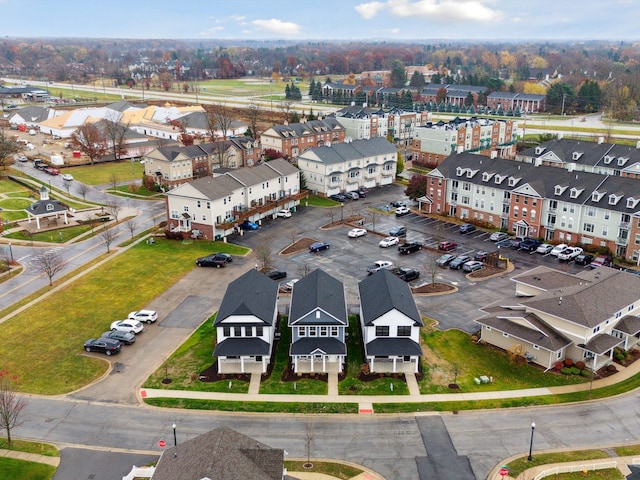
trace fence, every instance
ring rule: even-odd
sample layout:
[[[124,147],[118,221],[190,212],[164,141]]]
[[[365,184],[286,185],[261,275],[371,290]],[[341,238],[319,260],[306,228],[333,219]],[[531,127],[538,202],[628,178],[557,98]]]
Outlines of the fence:
[[[591,471],[607,469],[613,469],[617,468],[617,462],[613,461],[608,462],[576,465],[557,466],[541,472],[533,478],[535,480],[539,480],[552,475],[556,475],[562,473],[570,473],[586,471]]]

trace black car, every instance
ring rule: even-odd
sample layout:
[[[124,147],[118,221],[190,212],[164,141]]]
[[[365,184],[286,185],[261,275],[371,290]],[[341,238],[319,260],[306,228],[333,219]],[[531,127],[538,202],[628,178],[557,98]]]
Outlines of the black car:
[[[461,234],[469,233],[474,231],[476,230],[476,226],[472,224],[466,223],[461,225],[460,224],[459,230]]]
[[[266,274],[267,276],[273,280],[277,280],[284,279],[287,277],[287,273],[285,271],[281,271],[275,270],[277,271],[271,271]]]
[[[336,194],[328,196],[331,199],[340,202],[345,202],[346,198],[343,194]]]
[[[523,250],[531,252],[536,250],[542,243],[541,241],[533,238],[527,237],[520,241],[519,248],[519,250]]]
[[[452,269],[458,270],[462,268],[463,264],[472,259],[467,255],[461,255],[452,260],[449,264],[449,267]]]
[[[104,353],[109,356],[116,353],[120,352],[122,344],[120,341],[107,338],[100,338],[96,339],[89,339],[84,343],[84,347],[85,351],[90,352],[97,352]]]
[[[495,244],[497,248],[511,248],[513,245],[513,243],[511,239],[507,238],[499,241]]]
[[[485,262],[489,254],[489,252],[485,251],[478,251],[474,256],[474,260],[478,261]]]
[[[227,254],[214,254],[199,258],[196,261],[196,265],[199,267],[213,267],[220,268],[226,266],[229,261]]]
[[[316,242],[309,246],[309,247],[310,252],[316,252],[329,249],[330,247],[331,246],[327,243],[323,242]]]
[[[134,343],[136,336],[134,333],[124,331],[115,330],[111,331],[104,332],[101,336],[101,338],[107,338],[112,340],[116,340],[126,345],[130,345]]]
[[[595,258],[594,256],[590,254],[582,253],[575,258],[575,263],[579,265],[590,265],[594,259]]]
[[[402,207],[406,207],[406,203],[404,202],[396,201],[392,201],[391,203],[390,201],[390,206],[395,208]]]
[[[399,267],[395,267],[389,270],[396,276],[405,281],[408,282],[418,279],[421,273],[417,270],[412,268]]]
[[[398,250],[400,254],[409,254],[417,251],[422,249],[422,243],[418,242],[410,242],[412,243],[408,243],[398,246]]]
[[[364,198],[366,197],[366,193],[368,193],[363,189],[358,190],[357,192],[360,197],[360,198]]]

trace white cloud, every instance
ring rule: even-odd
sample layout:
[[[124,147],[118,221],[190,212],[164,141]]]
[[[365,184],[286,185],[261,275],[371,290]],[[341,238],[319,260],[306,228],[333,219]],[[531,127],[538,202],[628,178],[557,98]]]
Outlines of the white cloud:
[[[221,26],[216,26],[207,29],[201,32],[200,31],[200,36],[207,36],[218,33],[219,32],[224,30],[225,29]]]
[[[355,6],[354,8],[360,16],[367,20],[372,18],[381,10],[386,7],[383,2],[373,1],[374,2],[364,3]]]
[[[392,15],[399,17],[419,17],[442,21],[453,22],[469,21],[485,23],[500,21],[503,17],[503,13],[499,10],[493,8],[489,5],[495,3],[491,0],[420,0],[416,1],[408,0],[387,0],[387,7]]]
[[[260,29],[275,34],[282,36],[288,36],[295,35],[300,33],[300,26],[294,23],[290,22],[284,22],[278,19],[272,18],[274,19],[264,20],[260,19],[252,21],[251,23]]]

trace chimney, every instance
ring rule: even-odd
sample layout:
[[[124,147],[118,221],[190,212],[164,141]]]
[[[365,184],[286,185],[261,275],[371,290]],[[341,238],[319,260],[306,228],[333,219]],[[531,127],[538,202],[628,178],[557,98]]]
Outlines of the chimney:
[[[558,133],[558,138],[559,140],[563,139],[563,133]]]
[[[490,158],[493,159],[497,158],[498,154],[499,153],[495,150],[492,150],[490,154]]]
[[[534,159],[534,166],[538,167],[538,166],[542,165],[542,159],[538,157]]]
[[[636,149],[640,149],[640,142],[639,140],[636,144]]]
[[[604,142],[604,137],[600,136],[599,138],[598,136],[598,144],[603,144]]]
[[[456,150],[457,155],[458,154],[463,153],[464,149],[464,147],[462,146],[458,146]]]
[[[353,100],[350,105],[350,106],[354,107],[355,106],[355,102]]]

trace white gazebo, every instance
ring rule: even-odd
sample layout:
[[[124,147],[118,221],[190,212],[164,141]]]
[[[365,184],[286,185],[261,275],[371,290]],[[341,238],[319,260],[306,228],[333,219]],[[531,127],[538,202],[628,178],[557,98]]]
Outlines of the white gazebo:
[[[39,189],[40,199],[29,206],[26,210],[28,217],[28,222],[31,223],[32,217],[35,219],[38,231],[41,228],[40,223],[40,219],[50,219],[54,218],[56,222],[61,215],[64,220],[64,224],[68,224],[67,210],[66,206],[59,201],[55,200],[49,198],[49,190],[44,185]]]

